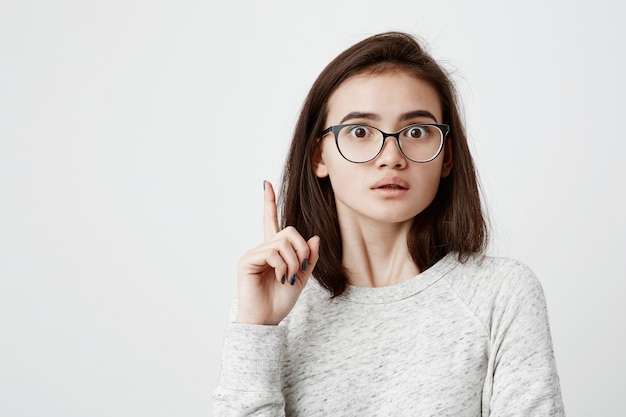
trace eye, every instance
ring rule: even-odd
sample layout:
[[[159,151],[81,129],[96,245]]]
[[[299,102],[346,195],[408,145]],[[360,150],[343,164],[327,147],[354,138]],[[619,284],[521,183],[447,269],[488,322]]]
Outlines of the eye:
[[[415,126],[409,126],[405,131],[405,136],[406,136],[413,139],[421,139],[427,136],[429,131],[427,126],[413,125]]]
[[[361,125],[355,125],[357,126],[352,126],[349,131],[349,133],[353,136],[357,138],[365,138],[371,135],[371,131],[367,126]]]

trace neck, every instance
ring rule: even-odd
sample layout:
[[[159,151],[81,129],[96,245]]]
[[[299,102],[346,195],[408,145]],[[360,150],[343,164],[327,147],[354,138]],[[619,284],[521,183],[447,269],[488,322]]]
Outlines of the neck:
[[[372,222],[365,224],[345,224],[341,225],[343,252],[343,264],[347,271],[349,283],[356,286],[367,287],[381,287],[396,284],[407,280],[419,274],[420,270],[415,264],[408,250],[407,243],[407,237],[411,225],[411,221],[400,223],[384,223]]]

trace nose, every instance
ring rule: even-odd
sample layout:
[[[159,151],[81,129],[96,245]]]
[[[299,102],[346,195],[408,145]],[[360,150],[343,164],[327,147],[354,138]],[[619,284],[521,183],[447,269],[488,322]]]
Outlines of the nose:
[[[402,168],[406,166],[407,160],[400,150],[397,137],[393,135],[387,135],[384,139],[383,146],[376,160],[377,166],[382,167],[387,167]]]

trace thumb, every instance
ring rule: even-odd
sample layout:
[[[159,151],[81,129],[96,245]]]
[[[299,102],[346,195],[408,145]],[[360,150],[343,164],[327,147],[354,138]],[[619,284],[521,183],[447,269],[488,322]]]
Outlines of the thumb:
[[[316,235],[308,239],[307,243],[310,252],[308,261],[309,265],[307,268],[308,271],[313,271],[313,270],[319,259],[320,243],[320,237]]]

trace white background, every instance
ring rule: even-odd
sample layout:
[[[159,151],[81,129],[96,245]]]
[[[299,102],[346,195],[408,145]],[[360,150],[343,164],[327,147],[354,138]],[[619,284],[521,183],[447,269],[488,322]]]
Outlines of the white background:
[[[234,290],[237,258],[261,240],[262,179],[277,181],[299,108],[315,77],[334,56],[358,40],[383,30],[406,30],[424,39],[431,53],[452,71],[461,93],[471,142],[494,228],[491,253],[521,259],[540,276],[547,299],[567,416],[622,416],[626,413],[624,344],[626,231],[624,107],[626,66],[624,16],[619,2],[606,0],[554,1],[319,1],[304,3],[289,1],[36,1],[0,0],[0,415],[4,417],[39,416],[207,416],[217,381],[224,327]]]

